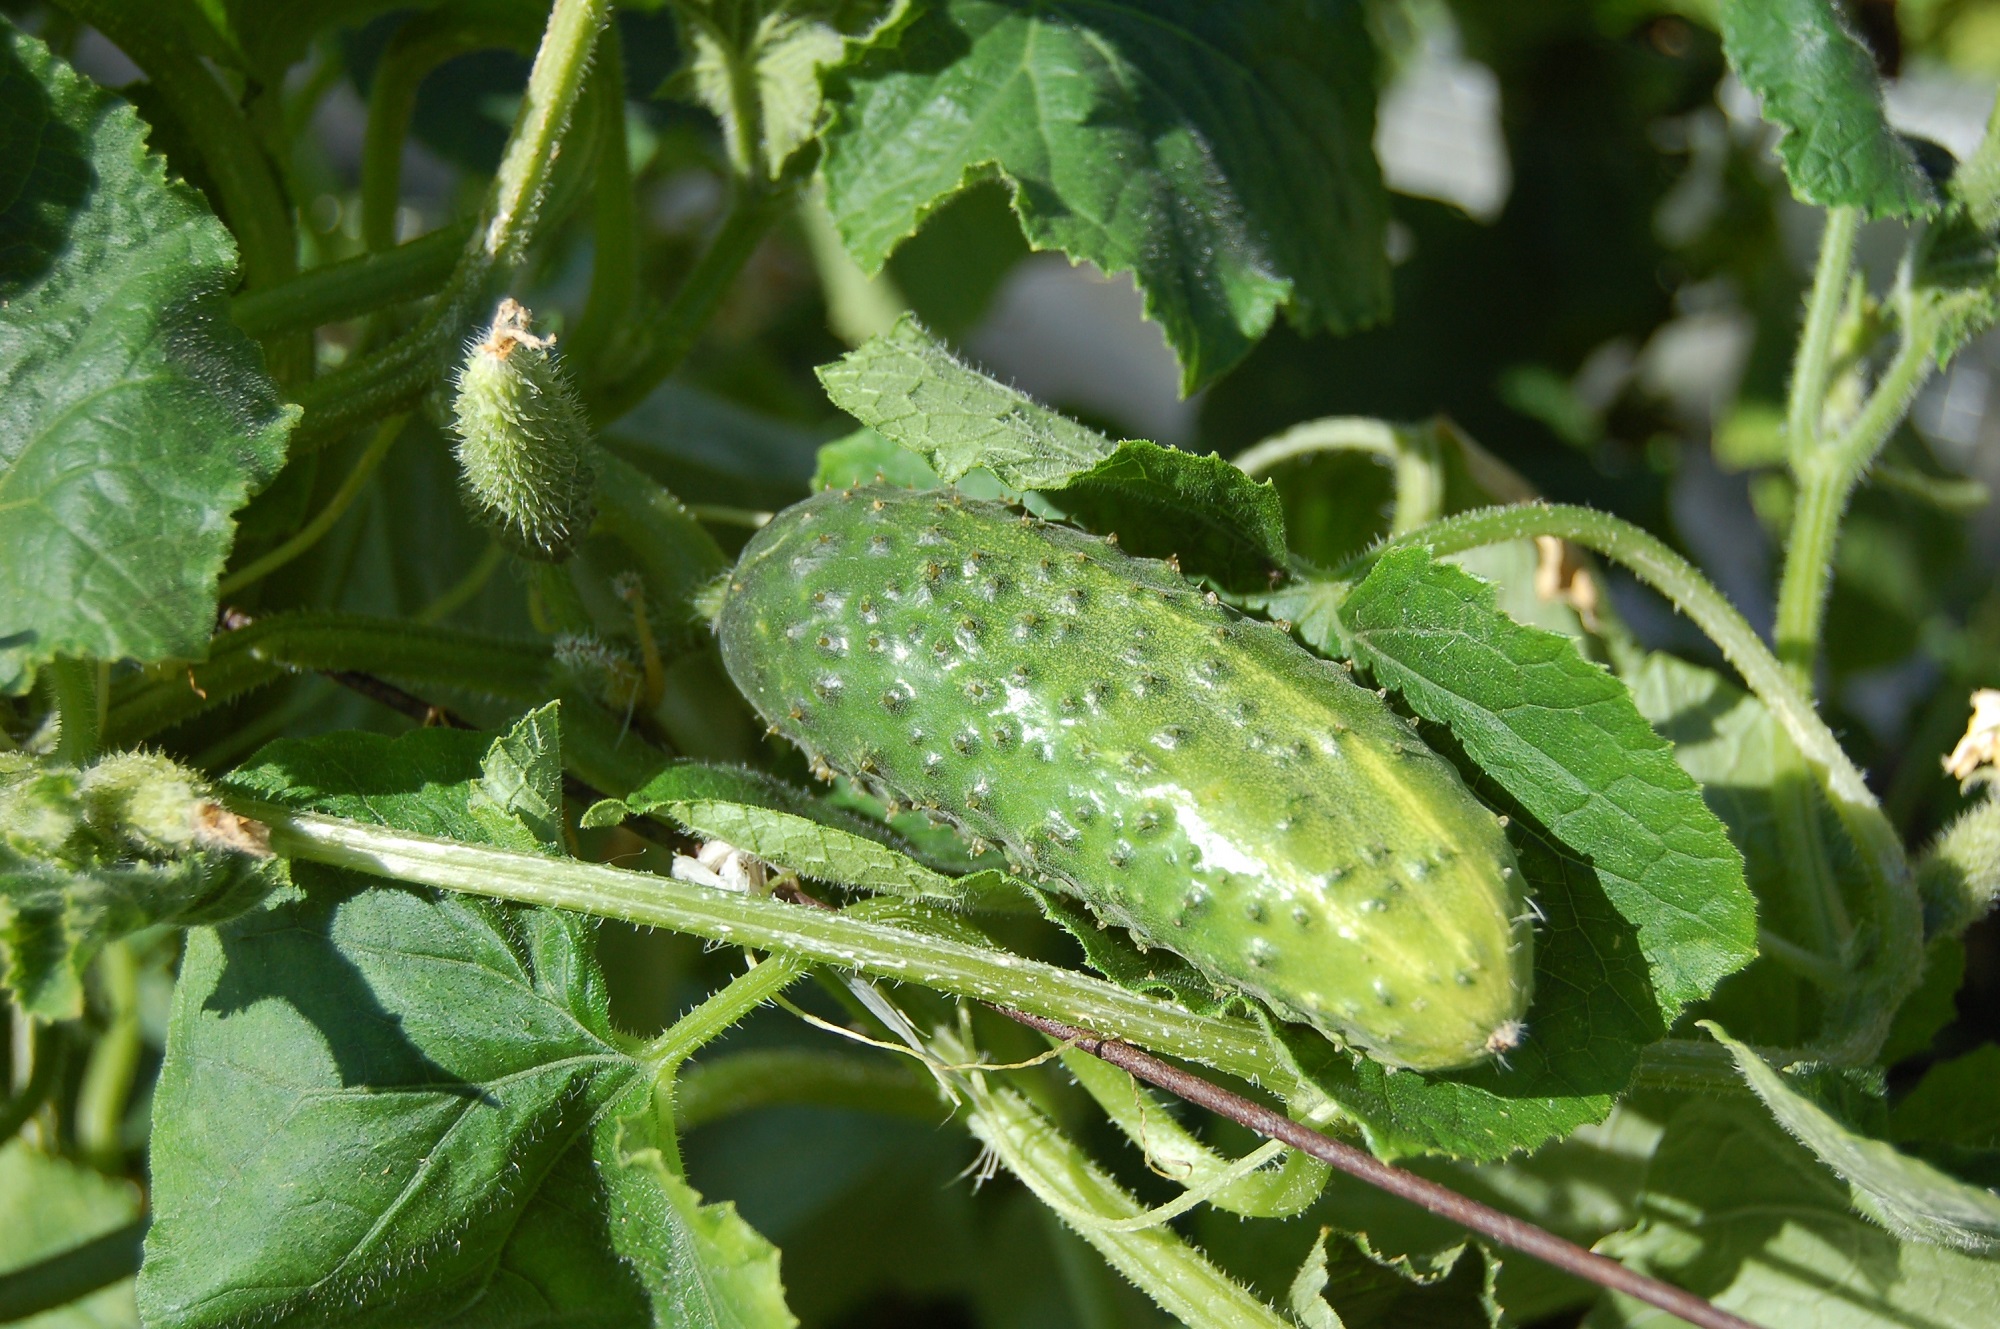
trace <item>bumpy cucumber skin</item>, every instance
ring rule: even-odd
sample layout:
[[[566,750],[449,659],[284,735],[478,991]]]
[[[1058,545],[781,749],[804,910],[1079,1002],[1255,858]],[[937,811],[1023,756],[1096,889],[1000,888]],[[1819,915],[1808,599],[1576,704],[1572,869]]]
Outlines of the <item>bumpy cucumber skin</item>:
[[[1129,557],[1107,542],[994,505],[884,487],[824,492],[779,514],[745,548],[716,623],[727,671],[763,716],[814,759],[1001,845],[1108,921],[1390,1065],[1433,1071],[1472,1065],[1517,1043],[1531,988],[1532,934],[1518,871],[1499,821],[1380,699],[1270,625],[1245,619],[1205,597],[1165,564]]]
[[[507,547],[526,558],[558,564],[567,559],[591,527],[593,473],[586,456],[591,437],[587,417],[554,351],[554,341],[531,333],[531,314],[514,300],[503,300],[485,337],[468,346],[456,380],[452,414],[463,493],[471,510]]]

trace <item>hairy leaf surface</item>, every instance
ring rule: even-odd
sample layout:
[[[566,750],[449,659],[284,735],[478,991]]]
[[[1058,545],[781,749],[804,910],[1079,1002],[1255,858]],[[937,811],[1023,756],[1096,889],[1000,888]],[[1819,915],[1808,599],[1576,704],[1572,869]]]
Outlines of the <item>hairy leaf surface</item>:
[[[1666,1021],[1751,960],[1756,951],[1754,903],[1744,882],[1742,859],[1692,779],[1674,763],[1671,747],[1646,724],[1623,683],[1581,656],[1568,638],[1515,623],[1493,609],[1491,587],[1417,548],[1388,553],[1348,599],[1343,614],[1362,661],[1424,718],[1448,726],[1475,762],[1568,846],[1588,858],[1614,907],[1634,925]]]
[[[235,279],[236,245],[193,190],[168,178],[163,160],[145,150],[145,127],[129,106],[80,76],[33,39],[0,26],[0,548],[0,693],[17,692],[56,654],[102,659],[198,659],[204,654],[215,614],[217,577],[233,538],[232,512],[276,473],[297,410],[280,404],[253,345],[229,322],[224,300]]]
[[[1014,3],[997,0],[951,0],[931,7],[851,69],[827,139],[828,202],[850,251],[871,272],[940,205],[978,179],[1004,181],[1029,244],[1135,276],[1149,317],[1160,323],[1181,362],[1184,391],[1204,385],[1243,357],[1283,308],[1303,327],[1346,332],[1378,320],[1387,310],[1386,201],[1372,149],[1375,69],[1361,6],[1337,0],[1249,0],[1243,3]]]

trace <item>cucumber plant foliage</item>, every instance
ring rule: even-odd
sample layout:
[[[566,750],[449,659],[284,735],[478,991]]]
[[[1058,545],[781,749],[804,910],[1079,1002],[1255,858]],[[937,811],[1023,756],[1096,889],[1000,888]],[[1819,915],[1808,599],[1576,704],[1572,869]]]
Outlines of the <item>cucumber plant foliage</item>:
[[[1978,538],[1986,494],[1906,423],[1924,386],[2000,314],[1999,136],[1959,164],[1891,130],[1872,53],[1834,0],[1724,1],[1703,19],[1546,6],[1516,24],[1477,6],[972,0],[525,0],[507,5],[24,0],[0,18],[0,1077],[0,1319],[145,1326],[654,1324],[721,1329],[880,1322],[911,1303],[972,1323],[1243,1326],[1644,1322],[1642,1302],[1545,1271],[1003,1019],[1007,1009],[1144,1048],[1539,1227],[1762,1323],[1983,1325],[2000,1293],[2000,1121],[1980,924],[2000,892],[2000,724],[1987,697],[1949,760],[1970,692],[2000,680]],[[1720,397],[1715,462],[1742,468],[1782,562],[1766,635],[1671,544],[1710,433],[1596,352],[1673,337],[1660,276],[1739,294],[1765,348],[1797,338],[1789,372],[1753,361]],[[1445,60],[1501,86],[1516,197],[1491,224],[1452,211],[1461,181],[1409,170],[1407,115]],[[1642,188],[1732,70],[1774,132],[1722,135],[1673,203]],[[1096,309],[1129,283],[1133,323],[1192,404],[1143,409]],[[1770,243],[1785,191],[1825,216],[1801,321]],[[1908,241],[1897,279],[1875,292],[1854,257],[1863,218]],[[1063,281],[1076,297],[1040,346],[1008,323]],[[1056,405],[1025,389],[1067,357],[1096,380]],[[1884,705],[1886,678],[1938,680],[1931,697]],[[1553,94],[1551,61],[1598,71]],[[1957,8],[1920,38],[1949,55]],[[1572,262],[1530,300],[1519,278]]]

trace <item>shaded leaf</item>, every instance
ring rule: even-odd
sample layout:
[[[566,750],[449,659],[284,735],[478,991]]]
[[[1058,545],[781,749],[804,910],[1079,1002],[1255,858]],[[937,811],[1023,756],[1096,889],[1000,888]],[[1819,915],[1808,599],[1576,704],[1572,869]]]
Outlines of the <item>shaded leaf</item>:
[[[0,372],[0,590],[7,620],[0,636],[0,694],[25,689],[39,666],[58,654],[100,659],[198,659],[204,656],[216,609],[216,580],[233,538],[232,512],[276,473],[297,408],[280,404],[255,347],[229,320],[224,300],[235,279],[235,243],[192,189],[167,178],[163,159],[145,151],[145,128],[130,107],[76,74],[42,45],[8,27],[0,36]]]
[[[1387,311],[1386,201],[1372,149],[1376,66],[1360,6],[1335,0],[1283,0],[1279,3],[1001,3],[994,0],[948,0],[929,9],[847,71],[826,139],[828,202],[851,254],[871,273],[934,211],[969,184],[996,177],[1006,185],[1029,244],[1135,276],[1150,318],[1161,324],[1183,367],[1183,390],[1200,387],[1241,359],[1284,308],[1301,328],[1346,331],[1373,323]]]
[[[1886,1325],[1924,1325],[1931,1329],[1969,1329],[1990,1324],[2000,1292],[2000,1263],[1921,1243],[1907,1243],[1851,1212],[1848,1187],[1773,1122],[1762,1107],[1746,1100],[1692,1098],[1673,1117],[1653,1162],[1638,1224],[1597,1244],[1600,1252],[1682,1286],[1758,1323],[1824,1329],[1879,1329]],[[1660,1312],[1613,1293],[1587,1320],[1592,1329],[1660,1324]]]
[[[1449,726],[1470,757],[1567,845],[1588,858],[1614,907],[1634,925],[1666,1021],[1756,954],[1754,902],[1744,882],[1742,859],[1689,776],[1674,763],[1671,747],[1646,724],[1623,683],[1581,656],[1568,638],[1514,623],[1493,609],[1490,587],[1412,547],[1388,553],[1347,600],[1342,613],[1361,660],[1425,719]]]
[[[1116,533],[1126,550],[1144,557],[1176,557],[1186,571],[1211,577],[1225,587],[1268,586],[1267,574],[1287,563],[1284,517],[1275,491],[1269,482],[1256,482],[1218,455],[1196,456],[1142,441],[1126,441],[1098,465],[1071,478],[1053,497],[1063,510],[1093,530]]]
[[[224,1325],[259,1319],[322,1325],[789,1324],[769,1303],[709,1294],[732,1285],[727,1248],[690,1240],[683,1229],[729,1226],[688,1192],[663,1208],[661,1186],[618,1143],[617,1120],[650,1107],[653,1076],[611,1029],[588,921],[579,916],[377,884],[351,873],[297,864],[298,889],[220,930],[190,933],[154,1107],[154,1223],[138,1292],[149,1325]],[[535,851],[557,753],[553,714],[545,708],[500,737],[431,728],[393,739],[351,733],[271,744],[233,783],[244,792],[284,804],[427,834]]]
[[[1745,1045],[1733,1039],[1711,1021],[1702,1025],[1728,1048],[1747,1081],[1780,1123],[1852,1187],[1855,1206],[1900,1237],[1989,1256],[2000,1252],[2000,1194],[1957,1179],[1881,1140],[1870,1138],[1841,1121]]]
[[[134,1184],[40,1151],[18,1138],[0,1148],[0,1277],[110,1233],[140,1215],[143,1199]],[[28,1319],[24,1323],[32,1329],[136,1329],[138,1320],[129,1276],[62,1307]]]
[[[1778,151],[1795,196],[1819,206],[1856,206],[1872,217],[1928,215],[1936,207],[1933,192],[1913,153],[1887,125],[1874,60],[1864,43],[1848,29],[1834,0],[1724,0],[1720,14],[1725,51],[1742,82],[1763,99],[1763,116],[1781,128]]]
[[[1890,1113],[1892,1135],[1902,1141],[1940,1143],[2000,1150],[2000,1103],[1995,1103],[1994,1086],[2000,1084],[2000,1045],[1986,1044],[1962,1056],[1933,1065]]]

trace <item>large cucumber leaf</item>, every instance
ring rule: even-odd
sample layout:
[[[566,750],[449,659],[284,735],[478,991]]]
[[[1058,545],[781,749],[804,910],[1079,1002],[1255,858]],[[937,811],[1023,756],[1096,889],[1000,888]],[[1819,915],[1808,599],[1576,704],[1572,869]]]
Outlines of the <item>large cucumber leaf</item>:
[[[1284,309],[1300,327],[1349,332],[1387,313],[1386,199],[1372,147],[1377,75],[1362,5],[1345,0],[1195,0],[1029,3],[1024,0],[941,0],[849,69],[826,140],[827,201],[850,252],[870,273],[948,199],[982,178],[1004,181],[1029,244],[1135,276],[1147,308],[1181,361],[1185,391],[1206,384],[1243,357]]]
[[[200,659],[216,610],[216,581],[233,539],[233,512],[276,473],[297,409],[280,404],[254,345],[230,323],[224,301],[235,281],[236,247],[193,189],[168,178],[163,159],[145,150],[145,128],[131,107],[75,73],[40,43],[0,24],[0,548],[0,693],[21,691],[51,657]]]

